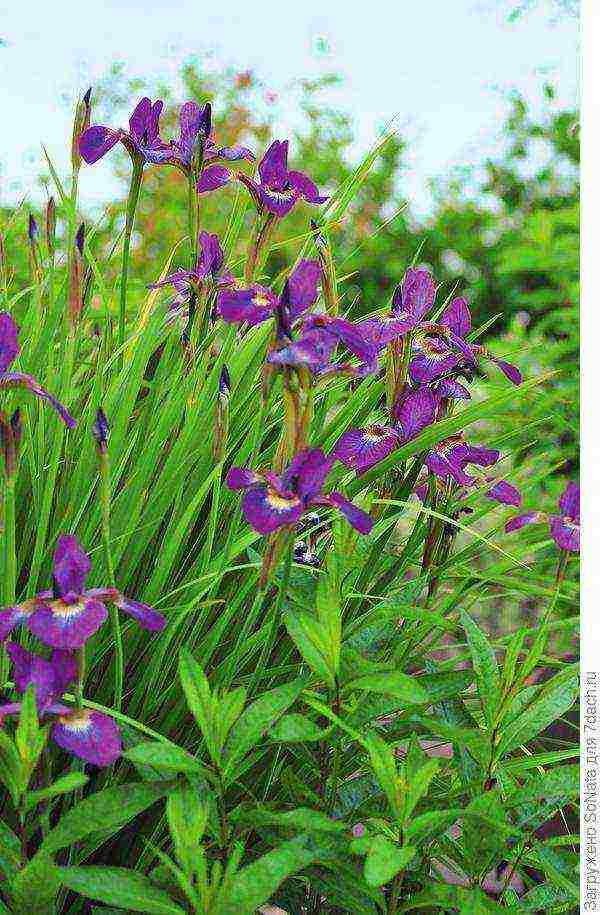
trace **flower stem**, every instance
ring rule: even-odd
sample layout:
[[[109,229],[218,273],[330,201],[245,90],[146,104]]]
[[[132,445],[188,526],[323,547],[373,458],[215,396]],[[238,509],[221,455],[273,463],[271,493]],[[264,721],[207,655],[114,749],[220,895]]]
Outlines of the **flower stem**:
[[[15,529],[16,525],[15,512],[15,479],[11,476],[5,477],[4,492],[4,599],[5,605],[10,605],[14,603],[16,598],[16,542]]]
[[[116,579],[110,546],[111,536],[110,520],[111,504],[110,460],[107,448],[99,451],[99,463],[101,490],[102,538],[109,584],[112,588],[116,588]],[[122,636],[118,608],[111,602],[111,620],[114,642],[115,658],[114,706],[117,711],[121,711],[124,674],[124,657]]]
[[[127,289],[127,284],[129,267],[130,245],[143,174],[143,165],[135,163],[133,168],[127,203],[125,229],[122,260],[120,294],[119,321],[119,346],[123,347],[125,340],[125,324]]]

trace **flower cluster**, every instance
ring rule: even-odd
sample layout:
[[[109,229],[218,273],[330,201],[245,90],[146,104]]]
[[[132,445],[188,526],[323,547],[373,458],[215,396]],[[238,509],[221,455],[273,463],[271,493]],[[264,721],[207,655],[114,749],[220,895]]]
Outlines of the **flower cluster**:
[[[0,640],[5,641],[17,625],[24,624],[44,644],[54,650],[49,661],[9,643],[7,647],[15,670],[15,686],[18,692],[24,692],[30,684],[35,687],[39,716],[58,716],[52,732],[53,739],[61,746],[87,761],[101,766],[113,763],[120,753],[119,729],[111,718],[98,712],[63,705],[61,701],[67,686],[81,676],[74,650],[83,648],[88,639],[103,625],[108,614],[105,602],[110,602],[149,631],[158,631],[165,626],[164,617],[151,607],[127,597],[112,587],[87,589],[86,582],[91,566],[90,559],[73,535],[61,535],[55,550],[53,568],[53,587],[20,604],[9,607],[0,612]],[[19,711],[20,703],[11,703],[0,707],[0,718]]]

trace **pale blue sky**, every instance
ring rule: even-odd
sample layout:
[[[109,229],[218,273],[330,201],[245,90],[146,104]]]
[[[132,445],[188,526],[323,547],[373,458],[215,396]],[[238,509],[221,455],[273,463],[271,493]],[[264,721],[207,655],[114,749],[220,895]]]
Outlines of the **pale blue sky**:
[[[300,0],[294,3],[271,0],[228,0],[225,13],[200,0],[102,0],[101,4],[76,0],[10,0],[10,4],[0,1],[0,80],[0,104],[4,119],[0,149],[0,202],[14,201],[26,193],[35,195],[34,179],[40,165],[40,143],[44,141],[62,169],[67,165],[72,98],[106,73],[111,61],[125,60],[129,75],[160,75],[176,83],[180,62],[191,54],[202,54],[208,67],[232,64],[242,69],[251,68],[281,98],[276,109],[282,138],[290,124],[298,123],[297,97],[289,84],[295,79],[337,70],[347,81],[330,98],[354,116],[357,150],[369,146],[380,127],[394,117],[410,138],[409,170],[402,185],[421,212],[428,209],[427,179],[444,176],[452,166],[479,161],[496,148],[510,89],[520,89],[537,106],[541,84],[547,77],[558,85],[557,105],[574,103],[578,92],[578,24],[573,18],[556,16],[555,2],[544,0],[513,24],[507,16],[518,0]],[[81,187],[87,200],[100,204],[114,189],[109,162],[85,172]]]

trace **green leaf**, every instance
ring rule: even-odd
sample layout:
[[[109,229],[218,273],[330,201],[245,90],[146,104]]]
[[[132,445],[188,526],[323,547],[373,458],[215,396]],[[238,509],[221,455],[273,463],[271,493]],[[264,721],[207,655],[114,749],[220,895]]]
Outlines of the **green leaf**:
[[[221,904],[220,915],[253,915],[259,906],[269,901],[281,883],[287,878],[318,860],[321,855],[319,844],[304,836],[299,836],[278,847],[242,869],[233,879],[227,898]]]
[[[173,787],[173,782],[163,782],[135,783],[109,787],[83,800],[67,812],[43,840],[40,850],[47,854],[55,852],[97,832],[108,833],[115,832],[140,813],[168,793]]]
[[[565,674],[560,672],[541,689],[538,698],[531,703],[522,713],[519,717],[509,723],[501,733],[497,749],[498,758],[509,752],[524,742],[529,742],[571,707],[578,698],[579,690],[578,676],[569,671]]]
[[[448,828],[460,817],[463,811],[460,807],[446,810],[440,810],[428,811],[412,819],[405,825],[404,832],[405,841],[409,844],[416,847],[427,842],[434,837],[441,837]]]
[[[221,759],[220,750],[217,746],[214,738],[211,693],[208,681],[201,667],[187,649],[182,649],[179,659],[179,675],[188,706],[201,731],[211,758],[215,765],[220,766]]]
[[[174,903],[166,892],[154,886],[148,878],[143,875],[123,868],[103,866],[85,866],[83,867],[63,867],[57,868],[59,879],[63,885],[85,897],[120,907],[128,911],[148,913],[152,915],[184,915],[185,910]]]
[[[60,884],[55,865],[49,855],[38,852],[14,877],[11,883],[11,889],[13,896],[13,911],[19,915],[30,915],[34,912],[38,915],[51,915],[55,912],[54,901],[58,892]]]
[[[412,859],[416,853],[416,849],[410,846],[400,847],[394,844],[383,836],[376,836],[372,842],[364,864],[364,877],[369,886],[382,886],[394,878]]]
[[[21,865],[21,855],[20,840],[5,822],[0,819],[0,872],[6,878],[11,876]]]
[[[344,832],[348,827],[341,821],[332,819],[322,812],[302,807],[287,811],[274,811],[258,807],[246,810],[236,816],[236,820],[240,825],[257,827],[262,826],[279,826],[305,832]]]
[[[223,775],[230,778],[237,764],[256,744],[268,731],[279,717],[289,708],[301,693],[306,682],[302,677],[267,692],[257,699],[245,710],[232,729],[224,750],[224,762]]]
[[[369,752],[371,764],[378,783],[386,795],[391,811],[398,820],[402,820],[402,808],[395,757],[392,750],[377,733],[371,732],[363,738],[362,743]]]
[[[72,772],[59,778],[49,786],[45,788],[33,791],[27,792],[24,799],[24,809],[28,810],[40,803],[58,796],[81,788],[88,782],[88,778],[84,773],[78,772]]]
[[[166,806],[167,820],[178,860],[186,873],[191,873],[201,854],[199,843],[205,831],[208,819],[208,808],[206,804],[202,803],[196,790],[190,784],[182,783],[168,796]]]
[[[466,634],[477,682],[479,696],[482,703],[485,719],[489,730],[493,729],[500,696],[500,676],[496,657],[493,647],[483,632],[464,611],[461,615],[462,624]]]
[[[415,678],[398,671],[372,673],[356,678],[347,684],[347,688],[386,694],[398,699],[403,706],[422,704],[431,702],[429,695]]]
[[[281,742],[292,743],[305,741],[310,742],[321,740],[327,731],[321,729],[310,719],[298,713],[290,713],[281,717],[281,718],[269,732],[270,739],[277,742]]]
[[[440,767],[440,759],[429,759],[417,772],[413,774],[409,781],[404,804],[404,819],[409,818],[418,803],[427,793],[432,780]]]
[[[184,750],[172,744],[167,744],[160,741],[143,742],[126,751],[122,756],[137,764],[150,766],[160,769],[165,769],[175,772],[197,773],[203,770],[201,763]]]
[[[312,671],[323,681],[333,688],[337,671],[335,646],[331,643],[328,633],[328,629],[316,619],[306,612],[288,610],[284,615],[285,624],[289,634],[296,647]]]

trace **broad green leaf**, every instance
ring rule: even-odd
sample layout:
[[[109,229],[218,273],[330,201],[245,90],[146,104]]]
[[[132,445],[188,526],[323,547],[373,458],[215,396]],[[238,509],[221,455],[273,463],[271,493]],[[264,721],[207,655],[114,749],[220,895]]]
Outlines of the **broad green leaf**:
[[[432,780],[440,767],[440,759],[430,759],[411,776],[407,788],[404,804],[404,819],[409,818],[414,809],[419,802],[427,793]]]
[[[323,680],[331,687],[335,686],[338,653],[335,644],[331,642],[328,630],[323,624],[306,612],[288,610],[284,617],[286,628],[292,640],[305,661],[316,676]]]
[[[405,841],[410,845],[416,847],[427,842],[434,837],[441,837],[444,833],[462,814],[462,808],[452,808],[447,810],[439,810],[429,811],[413,818],[404,826],[404,833]]]
[[[24,809],[28,810],[40,803],[58,796],[81,788],[88,782],[88,778],[84,773],[78,772],[72,772],[58,778],[52,784],[45,788],[27,792],[24,799]]]
[[[198,846],[207,826],[209,812],[207,805],[202,802],[196,790],[189,784],[181,783],[168,796],[166,806],[167,820],[178,860],[186,873],[190,874],[202,853]]]
[[[179,675],[188,706],[201,731],[211,758],[216,766],[220,765],[220,753],[214,739],[212,716],[212,708],[210,687],[203,670],[188,650],[182,649],[179,659]]]
[[[133,763],[150,766],[160,769],[164,769],[176,772],[198,773],[203,769],[202,765],[192,756],[184,750],[172,744],[168,744],[159,741],[145,742],[138,744],[122,754]]]
[[[394,878],[412,859],[416,852],[415,848],[408,846],[401,847],[396,845],[382,836],[376,836],[372,842],[364,864],[364,876],[367,883],[371,886],[382,886]]]
[[[59,880],[63,885],[87,898],[118,906],[128,911],[148,913],[152,915],[183,915],[185,910],[173,902],[165,891],[154,886],[148,878],[133,871],[118,867],[100,866],[85,866],[83,867],[63,867],[57,868]]]
[[[364,737],[362,741],[369,754],[372,768],[379,784],[386,796],[392,813],[398,820],[402,820],[402,805],[398,775],[393,751],[383,739],[376,732],[371,732]]]
[[[308,741],[311,742],[321,740],[326,733],[323,729],[319,728],[313,721],[305,716],[298,713],[291,713],[282,716],[270,731],[269,736],[271,740],[279,742],[291,743]]]
[[[21,865],[21,852],[20,841],[18,837],[6,823],[0,820],[0,872],[5,879],[13,874]]]
[[[426,691],[415,678],[398,671],[390,671],[390,672],[372,673],[355,679],[346,685],[348,689],[354,689],[380,693],[392,696],[404,706],[427,703],[431,701]]]
[[[302,677],[292,682],[276,688],[265,693],[251,704],[242,714],[232,729],[224,749],[223,757],[224,761],[223,773],[227,777],[231,778],[237,764],[256,744],[268,731],[282,714],[289,708],[302,692],[306,682]]]
[[[281,883],[287,878],[320,859],[320,849],[318,843],[305,836],[298,836],[273,850],[240,870],[233,880],[232,885],[227,897],[221,904],[220,915],[253,915],[259,906],[269,901]]]
[[[576,674],[568,673],[566,677],[562,673],[557,675],[540,690],[539,697],[528,706],[517,719],[513,721],[501,732],[497,750],[498,757],[509,752],[524,742],[530,741],[571,707],[577,699],[579,694],[579,682]]]
[[[464,611],[461,616],[462,622],[467,638],[477,682],[479,695],[481,700],[486,721],[489,731],[493,729],[500,696],[500,677],[495,652],[487,637]]]
[[[18,915],[30,915],[34,912],[38,915],[52,915],[55,911],[54,902],[60,883],[54,863],[49,855],[38,852],[14,877],[11,884],[11,889],[14,900],[13,911]]]
[[[46,835],[39,850],[47,854],[53,853],[97,832],[115,832],[137,815],[168,793],[173,787],[173,782],[160,781],[146,784],[136,783],[109,787],[81,801],[61,817],[60,822]]]
[[[347,828],[346,824],[338,820],[334,820],[322,812],[302,807],[287,811],[272,811],[265,808],[256,807],[242,812],[236,819],[242,825],[257,826],[279,826],[293,829],[304,832],[344,832]]]

